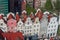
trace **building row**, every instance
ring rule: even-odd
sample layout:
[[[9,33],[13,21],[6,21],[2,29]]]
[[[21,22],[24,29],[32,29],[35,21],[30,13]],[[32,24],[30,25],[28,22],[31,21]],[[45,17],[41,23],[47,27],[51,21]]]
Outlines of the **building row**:
[[[11,12],[7,14],[7,18],[5,15],[5,18],[3,14],[0,14],[0,29],[4,32],[18,32],[18,31],[23,33],[23,35],[30,36],[35,35],[36,34],[40,37],[44,35],[48,37],[55,37],[57,34],[58,26],[58,22],[57,18],[58,20],[57,16],[55,16],[52,14],[51,14],[47,11],[43,13],[42,12],[39,8],[36,13],[35,12],[35,16],[32,12],[29,17],[27,14],[26,16],[27,12],[25,11],[26,10],[22,11],[22,15],[19,16],[18,12],[17,11],[16,16],[12,13]]]

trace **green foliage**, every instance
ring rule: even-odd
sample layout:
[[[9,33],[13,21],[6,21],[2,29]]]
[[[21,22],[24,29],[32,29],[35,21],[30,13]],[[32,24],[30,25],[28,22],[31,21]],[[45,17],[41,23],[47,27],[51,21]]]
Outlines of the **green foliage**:
[[[30,7],[29,3],[28,5],[27,3],[26,9],[28,16],[31,12],[35,13],[36,11],[34,8]]]
[[[60,35],[60,24],[58,28],[57,34]]]
[[[45,9],[51,11],[53,10],[53,6],[52,5],[51,0],[47,0],[45,5]]]
[[[60,11],[60,0],[56,0],[56,3],[54,3],[55,9],[58,11]]]

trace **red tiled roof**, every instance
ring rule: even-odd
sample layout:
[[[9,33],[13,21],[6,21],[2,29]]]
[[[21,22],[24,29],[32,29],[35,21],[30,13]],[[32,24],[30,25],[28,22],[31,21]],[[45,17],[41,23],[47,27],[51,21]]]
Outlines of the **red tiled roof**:
[[[3,16],[1,14],[0,19],[3,19]]]
[[[30,15],[31,19],[34,19],[34,15],[31,13]]]
[[[27,15],[25,15],[23,19],[24,23],[26,21],[27,17]]]
[[[40,20],[43,16],[43,13],[39,11],[38,11],[36,15],[34,16],[39,17]]]
[[[52,17],[50,13],[48,16],[48,20],[49,22],[51,17]]]
[[[1,19],[3,19],[3,15],[1,13],[0,18]]]

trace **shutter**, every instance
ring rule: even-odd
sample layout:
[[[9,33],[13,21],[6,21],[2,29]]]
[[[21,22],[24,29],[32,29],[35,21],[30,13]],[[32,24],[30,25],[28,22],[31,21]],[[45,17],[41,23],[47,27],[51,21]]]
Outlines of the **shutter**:
[[[8,0],[0,0],[0,13],[2,13],[7,14],[8,12]]]

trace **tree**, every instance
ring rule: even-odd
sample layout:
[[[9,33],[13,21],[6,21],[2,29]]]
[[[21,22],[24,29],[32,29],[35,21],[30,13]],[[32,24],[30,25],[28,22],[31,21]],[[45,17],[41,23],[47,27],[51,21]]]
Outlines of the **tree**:
[[[51,1],[52,0],[47,0],[45,5],[45,9],[49,11],[51,11],[53,8]]]
[[[59,24],[57,34],[60,35],[60,26]]]
[[[56,0],[56,3],[54,3],[55,9],[59,14],[60,10],[60,0]]]
[[[30,7],[29,3],[28,5],[27,3],[26,9],[28,16],[31,12],[35,13],[36,11],[34,8]]]

